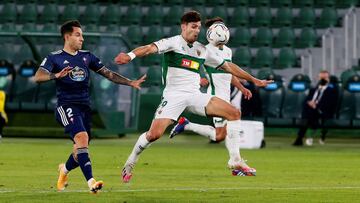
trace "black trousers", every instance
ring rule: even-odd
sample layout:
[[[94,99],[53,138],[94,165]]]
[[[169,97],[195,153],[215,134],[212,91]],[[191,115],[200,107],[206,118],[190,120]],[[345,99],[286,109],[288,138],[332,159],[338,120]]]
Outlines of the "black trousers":
[[[328,130],[326,126],[324,125],[326,121],[326,119],[321,115],[317,109],[313,109],[308,107],[309,108],[304,109],[303,116],[304,121],[303,122],[300,128],[299,128],[297,140],[302,140],[304,137],[306,133],[308,128],[311,128],[312,130],[316,130],[321,127],[322,128],[321,135],[321,139],[324,140],[325,140]]]

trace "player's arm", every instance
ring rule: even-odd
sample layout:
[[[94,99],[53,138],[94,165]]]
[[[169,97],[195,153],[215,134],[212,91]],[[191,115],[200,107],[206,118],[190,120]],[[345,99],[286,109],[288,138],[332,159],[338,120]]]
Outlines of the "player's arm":
[[[254,77],[245,71],[235,64],[230,62],[225,62],[218,68],[220,68],[230,73],[234,76],[245,79],[246,80],[250,82],[252,82],[257,86],[264,87],[273,82],[272,80],[261,80]]]
[[[243,86],[243,85],[237,77],[233,76],[232,77],[231,84],[241,91],[245,98],[246,99],[251,99],[252,95],[251,91]]]
[[[71,70],[73,68],[67,67],[63,69],[59,72],[58,73],[54,73],[50,72],[45,69],[41,67],[40,67],[35,74],[34,79],[34,81],[38,83],[43,82],[49,81],[52,80],[59,79],[66,76]]]
[[[118,54],[115,58],[115,62],[118,64],[126,64],[130,62],[132,60],[137,57],[142,57],[146,56],[150,54],[153,54],[158,52],[158,47],[153,43],[147,45],[138,47],[128,53],[124,53],[122,52]]]
[[[131,80],[115,72],[110,70],[104,66],[98,71],[96,72],[99,74],[103,76],[113,82],[117,84],[125,85],[130,86],[134,88],[139,89],[141,88],[141,83],[143,83],[145,81],[146,75],[143,75],[140,79],[136,80]]]

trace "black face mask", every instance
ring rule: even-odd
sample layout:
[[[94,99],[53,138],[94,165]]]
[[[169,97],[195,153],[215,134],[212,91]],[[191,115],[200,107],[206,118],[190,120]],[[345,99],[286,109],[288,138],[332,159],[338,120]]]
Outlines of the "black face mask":
[[[327,80],[323,79],[322,78],[319,82],[320,85],[324,86],[329,82]]]

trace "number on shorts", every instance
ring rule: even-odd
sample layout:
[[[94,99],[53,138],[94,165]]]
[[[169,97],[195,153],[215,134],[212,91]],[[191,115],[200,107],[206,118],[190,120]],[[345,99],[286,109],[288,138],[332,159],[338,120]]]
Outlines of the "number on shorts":
[[[71,108],[67,108],[66,111],[69,118],[71,118],[73,116],[72,111],[72,109]]]

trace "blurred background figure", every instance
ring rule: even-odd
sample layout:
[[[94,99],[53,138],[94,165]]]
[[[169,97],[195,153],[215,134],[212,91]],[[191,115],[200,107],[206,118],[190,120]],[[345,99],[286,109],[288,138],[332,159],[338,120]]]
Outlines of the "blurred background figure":
[[[305,145],[311,146],[313,143],[313,137],[320,125],[322,127],[321,136],[319,143],[324,144],[326,133],[327,135],[328,130],[324,124],[327,119],[333,118],[336,110],[338,97],[337,90],[333,86],[329,85],[330,79],[330,75],[328,71],[324,70],[319,72],[319,80],[316,86],[310,90],[309,94],[305,100],[303,105],[302,114],[303,122],[298,132],[298,136],[293,144],[295,146],[303,146],[303,139],[309,126],[312,130],[312,134],[308,135],[305,141]]]
[[[4,91],[0,91],[0,140],[2,139],[3,133],[3,129],[4,127],[8,121],[7,115],[5,111],[5,107],[6,95]]]

